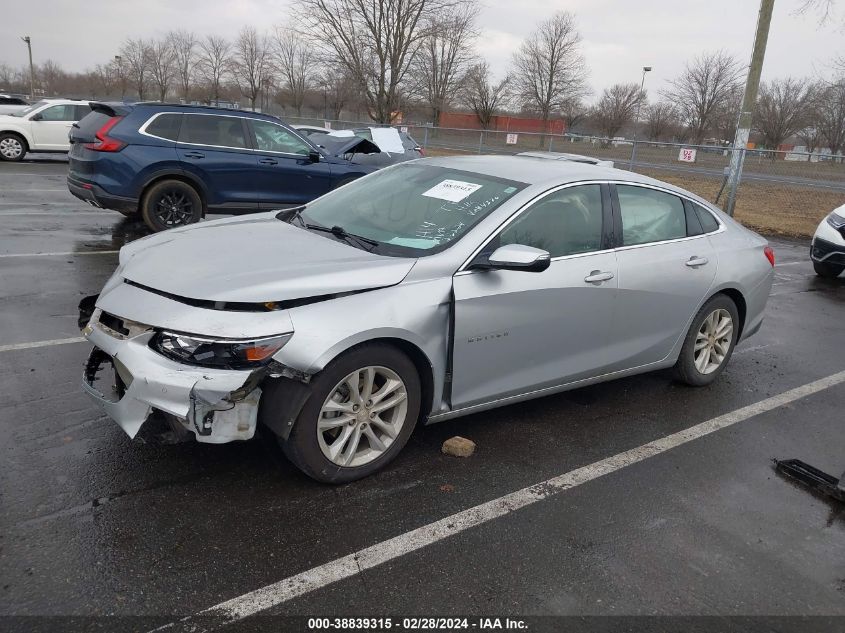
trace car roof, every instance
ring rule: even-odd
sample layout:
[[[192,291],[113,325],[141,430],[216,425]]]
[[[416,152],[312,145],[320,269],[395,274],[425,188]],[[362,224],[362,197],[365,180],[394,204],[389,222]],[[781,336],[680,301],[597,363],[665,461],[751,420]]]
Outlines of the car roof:
[[[235,114],[244,114],[253,117],[269,119],[275,121],[284,122],[274,115],[242,109],[237,109],[207,105],[201,105],[165,102],[143,101],[141,102],[128,103],[118,102],[100,102],[109,105],[114,105],[128,107],[139,107],[137,106],[152,108],[158,107],[170,110],[171,109],[200,111],[206,113]]]
[[[602,159],[584,155],[572,153],[545,151],[528,151],[515,154],[519,156],[537,158],[541,158],[551,160],[561,160],[576,161],[598,163],[602,161]]]
[[[691,192],[662,181],[630,171],[587,163],[514,155],[476,155],[472,156],[451,156],[422,159],[420,162],[443,167],[473,172],[532,185],[550,187],[560,184],[590,180],[627,182],[654,185],[695,199],[712,208],[711,204]]]

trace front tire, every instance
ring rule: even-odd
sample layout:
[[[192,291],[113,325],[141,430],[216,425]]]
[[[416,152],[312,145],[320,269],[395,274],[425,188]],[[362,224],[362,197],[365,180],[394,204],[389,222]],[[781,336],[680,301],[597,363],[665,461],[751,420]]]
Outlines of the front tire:
[[[820,277],[828,279],[835,279],[842,273],[845,268],[845,266],[813,261],[813,266],[816,273]]]
[[[731,357],[736,343],[740,324],[736,305],[728,296],[720,294],[711,298],[699,311],[694,319],[685,339],[679,358],[673,369],[676,379],[689,385],[698,387],[711,384],[723,372]]]
[[[202,201],[198,193],[191,185],[179,180],[163,180],[152,186],[144,195],[141,206],[141,214],[144,221],[152,231],[157,232],[198,222],[202,216]]]
[[[290,460],[308,476],[323,483],[341,484],[365,477],[381,469],[394,459],[408,441],[419,415],[421,395],[420,378],[412,361],[397,349],[385,344],[375,343],[357,347],[334,360],[310,381],[311,393],[299,414],[287,440],[281,442],[283,451]],[[273,398],[282,394],[269,394],[267,415],[273,415]]]
[[[18,135],[13,133],[2,133],[0,136],[0,160],[14,162],[18,162],[22,160],[27,152],[28,148],[26,141]]]

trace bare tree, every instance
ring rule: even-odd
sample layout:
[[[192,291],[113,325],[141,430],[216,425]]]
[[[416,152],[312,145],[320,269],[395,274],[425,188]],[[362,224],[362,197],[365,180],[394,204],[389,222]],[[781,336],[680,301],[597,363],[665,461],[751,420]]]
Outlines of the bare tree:
[[[475,23],[480,9],[474,0],[470,0],[445,9],[429,21],[426,34],[415,58],[414,71],[420,83],[422,97],[431,109],[433,125],[439,125],[440,116],[454,91],[459,77],[463,75],[473,59],[473,44],[477,34]]]
[[[256,102],[261,91],[268,82],[270,72],[268,42],[266,37],[258,33],[254,27],[243,27],[239,33],[234,43],[231,70],[232,75],[242,95],[250,100],[251,109],[255,110]]]
[[[325,57],[345,67],[358,84],[365,99],[369,116],[379,123],[390,123],[400,103],[400,90],[426,32],[425,16],[437,15],[457,0],[296,0],[296,17],[304,32]]]
[[[566,99],[561,105],[560,111],[566,126],[566,131],[569,132],[578,129],[579,125],[586,120],[590,113],[590,108],[585,105],[581,98]]]
[[[93,85],[100,89],[105,97],[112,94],[114,89],[119,83],[116,64],[110,63],[106,64],[98,64],[90,73]]]
[[[609,139],[614,138],[620,130],[634,118],[639,104],[645,100],[645,94],[640,90],[640,86],[635,83],[616,84],[604,90],[602,96],[594,109],[593,119],[598,126],[603,136]]]
[[[536,29],[523,43],[513,58],[514,71],[512,75],[514,83],[514,92],[540,114],[546,130],[552,110],[561,108],[567,100],[580,98],[588,94],[586,65],[579,49],[581,40],[573,14],[566,12],[558,12],[551,18],[540,23]]]
[[[509,95],[508,90],[509,78],[506,77],[497,83],[491,82],[489,66],[486,62],[480,62],[469,69],[461,81],[461,96],[463,101],[475,114],[482,128],[489,129],[492,118],[499,109],[504,106]]]
[[[822,137],[833,155],[837,155],[840,151],[845,150],[845,78],[825,88],[819,96],[818,102],[817,127]],[[842,162],[841,158],[837,161]]]
[[[54,95],[59,88],[59,83],[66,77],[66,73],[56,61],[49,59],[35,69],[36,78],[42,89],[45,95]]]
[[[147,84],[149,72],[149,57],[146,44],[140,39],[127,39],[120,50],[121,63],[126,70],[127,77],[135,89],[139,100],[143,101]]]
[[[802,4],[796,9],[795,13],[802,14],[815,13],[818,17],[820,25],[836,19],[836,10],[837,0],[803,0]]]
[[[647,137],[650,140],[658,141],[663,137],[673,134],[678,126],[678,116],[677,111],[674,105],[665,101],[661,101],[652,104],[647,108],[646,113]]]
[[[164,37],[152,41],[148,44],[147,49],[149,60],[149,73],[154,85],[157,87],[159,95],[159,101],[164,102],[166,99],[167,93],[173,81],[176,71],[176,58],[172,44],[169,38]]]
[[[312,76],[315,72],[316,60],[314,50],[308,41],[291,28],[279,27],[275,32],[272,43],[272,52],[274,65],[281,79],[281,84],[290,97],[291,103],[296,111],[297,116],[301,116],[305,95],[310,86]]]
[[[317,83],[323,94],[324,104],[324,116],[334,120],[340,119],[343,108],[348,104],[355,95],[358,87],[353,77],[350,76],[345,68],[337,65],[327,65],[318,79]]]
[[[215,105],[219,105],[220,91],[223,78],[227,70],[231,49],[231,45],[225,38],[213,35],[208,35],[199,44],[200,51],[197,63],[197,69],[201,76],[208,86],[210,99],[214,101]]]
[[[810,95],[807,82],[803,80],[788,78],[761,84],[754,115],[754,128],[760,134],[762,142],[767,148],[776,149],[788,138],[795,134],[805,126],[807,111],[807,106]]]
[[[730,143],[735,136],[735,134],[744,93],[743,85],[737,84],[729,92],[725,99],[713,109],[709,130],[719,141]]]
[[[681,76],[669,82],[671,87],[662,93],[678,107],[683,121],[689,128],[696,143],[702,142],[711,126],[714,114],[719,107],[725,106],[735,92],[742,74],[742,68],[735,59],[722,50],[703,54],[687,64]]]
[[[189,100],[190,92],[196,61],[196,51],[197,41],[195,35],[191,32],[183,30],[171,31],[167,36],[173,52],[175,72],[180,88],[182,99],[187,103]]]

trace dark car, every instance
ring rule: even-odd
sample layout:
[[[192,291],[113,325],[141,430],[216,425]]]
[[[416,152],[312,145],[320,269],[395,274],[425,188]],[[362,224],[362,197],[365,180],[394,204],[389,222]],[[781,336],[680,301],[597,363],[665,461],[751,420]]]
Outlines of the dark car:
[[[322,148],[327,149],[341,141],[353,136],[372,141],[381,151],[376,154],[369,154],[360,158],[360,163],[382,167],[397,163],[424,157],[425,153],[423,148],[407,133],[391,127],[361,127],[343,130],[332,130],[315,126],[301,125],[293,125],[292,127]]]
[[[374,144],[359,137],[350,138],[330,151],[315,145],[275,117],[247,111],[155,103],[120,104],[92,102],[92,112],[71,128],[68,185],[72,194],[96,207],[116,210],[128,216],[139,212],[148,226],[155,231],[197,222],[208,213],[240,213],[305,203],[345,183],[378,169],[377,165],[358,164],[359,157],[380,152]]]

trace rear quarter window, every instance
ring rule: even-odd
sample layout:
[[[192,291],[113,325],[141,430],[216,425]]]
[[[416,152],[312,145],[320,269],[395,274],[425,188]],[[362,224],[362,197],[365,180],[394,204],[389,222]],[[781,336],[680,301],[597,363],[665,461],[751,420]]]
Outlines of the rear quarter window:
[[[693,203],[704,233],[710,233],[719,229],[720,225],[711,212],[707,210],[700,205]]]
[[[179,137],[182,115],[179,113],[160,114],[146,126],[145,131],[147,134],[172,141],[176,141]]]

